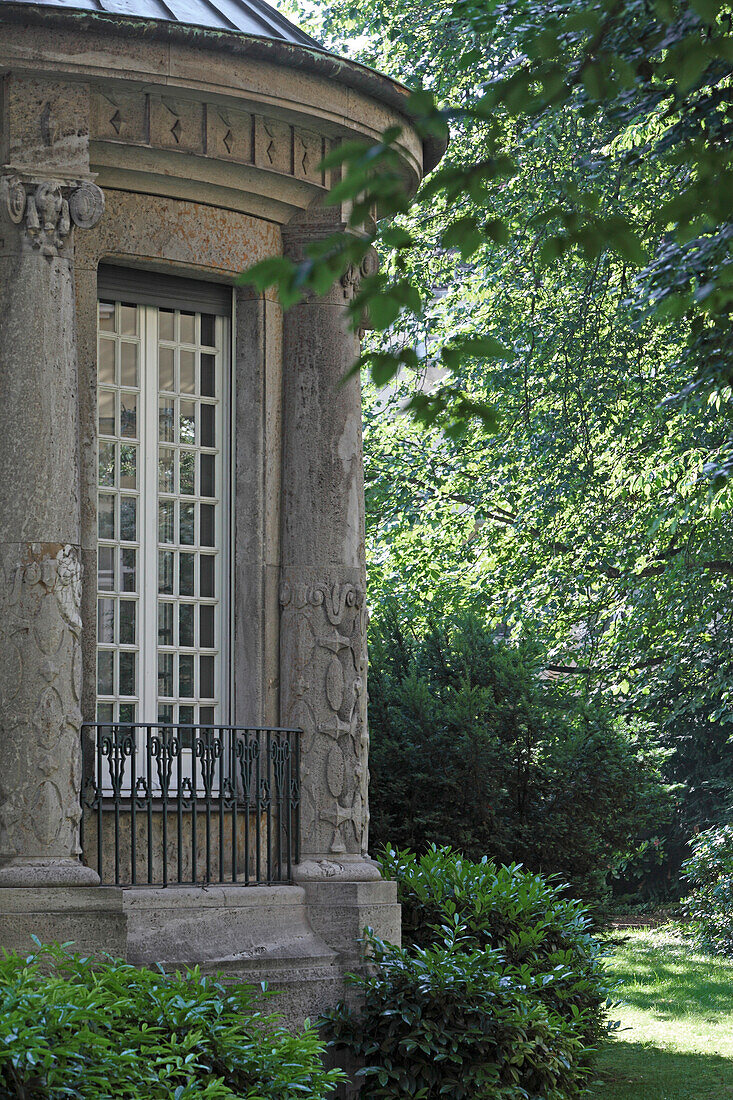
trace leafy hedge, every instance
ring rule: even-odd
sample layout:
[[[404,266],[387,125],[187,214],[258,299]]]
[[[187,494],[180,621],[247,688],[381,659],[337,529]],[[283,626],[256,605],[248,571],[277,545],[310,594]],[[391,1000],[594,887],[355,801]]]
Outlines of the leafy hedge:
[[[11,953],[0,960],[0,1096],[13,1100],[236,1100],[321,1100],[330,1093],[340,1074],[323,1070],[322,1045],[311,1027],[294,1036],[282,1027],[277,1016],[263,1013],[256,1005],[263,993],[245,985],[225,986],[195,969],[173,975],[135,967],[119,961],[99,962],[69,954],[62,947],[39,945],[39,951],[25,959]]]
[[[718,953],[733,957],[733,824],[706,830],[691,840],[692,855],[683,865],[683,872],[693,891],[684,903],[685,912],[690,918],[689,929],[700,947]]]
[[[485,860],[474,864],[449,850],[432,847],[423,857],[387,849],[381,860],[385,877],[397,878],[403,910],[405,947],[399,948],[369,937],[375,965],[373,974],[351,978],[364,1000],[360,1009],[342,1004],[325,1016],[325,1028],[332,1046],[347,1046],[361,1061],[365,1100],[412,1097],[422,1100],[567,1100],[581,1095],[590,1073],[594,1046],[605,1032],[610,990],[601,970],[601,948],[588,932],[589,918],[580,903],[567,900],[560,886],[515,866],[500,868]]]

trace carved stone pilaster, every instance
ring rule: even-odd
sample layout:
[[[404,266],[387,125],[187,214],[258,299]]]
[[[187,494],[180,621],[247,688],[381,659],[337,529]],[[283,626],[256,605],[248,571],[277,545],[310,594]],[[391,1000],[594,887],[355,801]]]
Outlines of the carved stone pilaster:
[[[81,567],[77,548],[52,544],[2,545],[0,564],[0,709],[2,716],[0,755],[0,885],[19,885],[89,883],[98,881],[95,873],[79,864],[79,789],[81,780],[80,709],[81,672],[80,645],[81,624],[80,613]]]
[[[310,297],[290,309],[284,316],[280,675],[281,720],[303,730],[301,801],[301,862],[296,874],[300,881],[379,879],[378,867],[368,858],[368,740],[366,706],[366,636],[364,506],[360,386],[358,377],[343,382],[359,350],[356,336],[350,329],[345,300],[371,266],[365,260],[364,271],[348,274],[323,298]],[[300,258],[308,241],[334,231],[324,215],[314,215],[313,222],[288,227],[282,235],[289,255]]]
[[[348,854],[366,855],[368,824],[368,739],[366,713],[365,589],[348,583],[330,582],[313,583],[285,580],[281,588],[282,627],[286,641],[283,666],[286,682],[280,685],[289,704],[285,716],[288,724],[303,730],[301,826],[303,845],[308,852],[327,853],[335,860]]]
[[[7,166],[0,170],[0,225],[4,246],[0,259],[0,344],[4,356],[0,376],[0,718],[0,887],[89,885],[99,882],[97,874],[80,863],[80,791],[81,563],[78,383],[74,281],[74,228],[91,228],[103,214],[104,196],[95,184],[79,177],[84,167],[80,162],[66,175]]]
[[[104,210],[104,194],[97,185],[89,181],[70,182],[58,180],[7,175],[1,181],[5,209],[11,222],[21,227],[23,243],[49,257],[57,256],[67,244],[73,227],[90,228],[98,222]]]

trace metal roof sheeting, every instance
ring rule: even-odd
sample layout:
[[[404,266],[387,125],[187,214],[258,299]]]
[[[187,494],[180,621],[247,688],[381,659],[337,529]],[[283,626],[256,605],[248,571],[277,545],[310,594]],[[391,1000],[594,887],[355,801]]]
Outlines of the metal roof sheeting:
[[[301,45],[319,47],[318,43],[293,24],[263,0],[0,0],[0,4],[30,2],[44,6],[73,10],[103,13],[135,19],[152,19],[258,36]]]

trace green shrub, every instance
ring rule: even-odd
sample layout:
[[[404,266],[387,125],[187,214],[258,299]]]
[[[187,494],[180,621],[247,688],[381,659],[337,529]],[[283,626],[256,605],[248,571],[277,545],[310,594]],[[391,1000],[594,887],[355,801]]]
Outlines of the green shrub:
[[[343,1004],[326,1015],[325,1026],[334,1046],[344,1045],[365,1064],[357,1074],[363,1078],[362,1100],[405,1100],[408,1096],[420,1100],[566,1100],[580,1095],[589,1072],[587,1055],[577,1026],[549,1010],[539,996],[502,965],[498,951],[460,949],[460,925],[441,947],[402,949],[371,940],[377,972],[369,977],[351,977],[363,998],[363,1007],[357,1012]]]
[[[474,860],[486,855],[501,863],[519,862],[536,872],[562,875],[574,894],[591,903],[607,895],[606,877],[635,849],[646,829],[657,829],[671,808],[660,774],[662,755],[643,727],[615,718],[605,708],[584,702],[576,686],[542,679],[543,656],[532,644],[510,645],[502,642],[474,616],[437,623],[423,636],[409,633],[396,613],[388,613],[371,631],[369,688],[371,837],[374,845],[391,844],[423,851],[432,843],[450,845]]]
[[[384,877],[397,881],[403,917],[403,943],[429,948],[442,938],[442,927],[462,926],[464,947],[496,950],[504,961],[505,969],[561,1016],[583,1023],[585,1039],[590,1042],[599,1039],[605,1031],[604,1021],[610,990],[602,969],[603,948],[590,933],[590,919],[582,903],[568,898],[561,883],[553,883],[516,865],[498,867],[490,861],[471,862],[448,848],[432,847],[420,857],[408,851],[384,850],[380,860]]]
[[[39,946],[38,952],[25,959],[11,953],[0,960],[0,1095],[11,1100],[179,1100],[320,1100],[330,1092],[338,1075],[323,1070],[322,1045],[312,1028],[293,1036],[280,1025],[278,1017],[260,1011],[261,990],[242,985],[226,986],[194,969],[172,975],[131,966],[119,961],[99,962],[68,954],[63,948]]]
[[[733,824],[706,830],[691,840],[692,855],[683,865],[684,876],[694,891],[683,903],[684,910],[690,919],[690,929],[699,946],[716,953],[733,956]]]
[[[373,973],[351,979],[364,999],[360,1009],[341,1004],[323,1020],[331,1045],[347,1047],[363,1064],[364,1100],[412,1097],[433,1100],[472,1098],[479,1100],[564,1100],[581,1095],[588,1076],[594,1046],[607,1029],[605,1023],[610,990],[601,970],[601,948],[588,931],[590,919],[580,903],[565,898],[561,887],[516,866],[498,868],[487,860],[474,864],[450,850],[432,847],[420,857],[405,851],[386,850],[381,859],[384,876],[397,879],[403,910],[404,948],[396,948],[369,937],[375,965]]]

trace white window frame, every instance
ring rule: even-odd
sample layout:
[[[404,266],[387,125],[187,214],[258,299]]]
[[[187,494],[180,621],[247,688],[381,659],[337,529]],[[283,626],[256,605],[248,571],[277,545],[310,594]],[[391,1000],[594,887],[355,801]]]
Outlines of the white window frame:
[[[137,655],[136,697],[121,697],[118,683],[114,696],[97,697],[98,704],[136,702],[135,722],[155,725],[158,721],[158,476],[159,464],[158,413],[160,390],[158,375],[158,309],[172,308],[166,301],[159,306],[138,304],[138,335],[140,351],[138,370],[138,530],[136,651]],[[214,725],[229,723],[233,704],[232,640],[234,627],[233,570],[233,470],[235,459],[233,431],[234,387],[233,325],[230,318],[216,313],[216,330],[218,398],[216,406],[217,479],[215,544],[217,548],[214,591],[217,598],[215,617],[215,645],[219,658],[215,664]],[[185,649],[184,653],[193,655],[197,677],[200,645]],[[101,293],[100,301],[125,302],[124,296]],[[213,312],[206,303],[197,308],[194,304],[185,308],[200,314]],[[201,694],[197,691],[190,703],[198,705]],[[174,485],[176,501],[181,502],[180,489]],[[181,602],[180,596],[170,596],[173,604]],[[168,652],[180,652],[180,645],[176,644]],[[201,550],[199,538],[191,550]],[[197,596],[192,598],[195,608],[199,606]],[[178,694],[179,705],[188,705]],[[116,483],[116,496],[120,496],[120,486]],[[195,454],[200,453],[200,435]],[[107,593],[100,590],[98,596],[103,599]],[[114,590],[120,592],[120,578]],[[193,591],[198,592],[198,577]],[[119,394],[119,375],[116,390]]]

